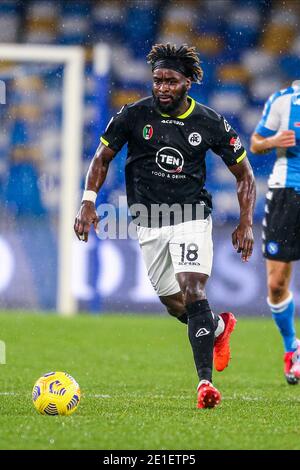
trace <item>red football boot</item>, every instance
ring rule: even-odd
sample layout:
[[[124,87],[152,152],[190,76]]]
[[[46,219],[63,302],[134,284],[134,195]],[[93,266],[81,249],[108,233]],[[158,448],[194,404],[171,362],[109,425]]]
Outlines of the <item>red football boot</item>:
[[[206,380],[202,380],[199,384],[197,389],[198,399],[197,408],[212,408],[216,406],[220,403],[221,399],[221,395],[219,391],[208,381]]]
[[[298,346],[296,351],[286,352],[284,355],[284,371],[285,377],[288,383],[288,384],[293,385],[298,384],[298,383],[300,379],[300,343],[298,339],[297,340]]]
[[[228,366],[230,359],[230,336],[234,329],[237,321],[233,314],[230,312],[225,312],[218,315],[223,319],[225,326],[224,331],[215,339],[214,348],[214,366],[217,371],[222,371]]]

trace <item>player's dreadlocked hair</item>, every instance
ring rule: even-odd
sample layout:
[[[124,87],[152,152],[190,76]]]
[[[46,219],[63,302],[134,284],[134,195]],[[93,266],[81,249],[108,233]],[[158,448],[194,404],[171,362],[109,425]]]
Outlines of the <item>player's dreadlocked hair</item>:
[[[147,62],[151,64],[153,70],[156,62],[162,60],[167,59],[176,60],[183,67],[185,71],[185,75],[190,78],[194,82],[198,83],[201,82],[203,75],[203,71],[200,65],[200,61],[196,51],[196,47],[190,47],[185,44],[181,46],[177,49],[176,45],[172,45],[168,42],[166,45],[162,44],[157,44],[153,45],[151,50],[147,57]]]

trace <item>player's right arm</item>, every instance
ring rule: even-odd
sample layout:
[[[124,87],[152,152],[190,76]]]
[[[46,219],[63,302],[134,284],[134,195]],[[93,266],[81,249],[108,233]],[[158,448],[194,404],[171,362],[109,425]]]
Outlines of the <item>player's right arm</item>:
[[[133,121],[128,117],[128,107],[125,105],[110,121],[107,126],[104,133],[101,138],[101,142],[93,158],[88,171],[85,184],[85,190],[81,206],[75,220],[74,229],[78,239],[87,242],[89,232],[91,225],[97,226],[99,220],[94,203],[90,199],[95,199],[98,192],[105,181],[109,166],[114,157],[128,140],[130,133],[130,129],[129,122]],[[94,197],[83,200],[87,191],[91,191]]]
[[[268,152],[275,148],[288,148],[296,145],[295,136],[295,132],[291,130],[280,130],[282,117],[282,113],[285,108],[286,104],[284,100],[284,96],[280,91],[270,96],[264,107],[261,119],[251,137],[251,145],[250,149],[252,153],[263,154]]]
[[[296,145],[295,132],[291,130],[283,130],[278,132],[273,136],[268,137],[264,137],[259,134],[255,132],[251,135],[251,144],[250,149],[252,153],[259,154],[263,154],[268,152],[275,148],[285,148],[292,147]]]
[[[116,152],[108,147],[101,143],[98,148],[91,162],[86,178],[85,191],[92,191],[97,194],[105,181],[110,163],[115,156]],[[98,216],[96,210],[95,203],[91,201],[83,200],[81,206],[75,219],[74,230],[79,240],[88,241],[88,236],[91,225],[96,229],[98,221]]]

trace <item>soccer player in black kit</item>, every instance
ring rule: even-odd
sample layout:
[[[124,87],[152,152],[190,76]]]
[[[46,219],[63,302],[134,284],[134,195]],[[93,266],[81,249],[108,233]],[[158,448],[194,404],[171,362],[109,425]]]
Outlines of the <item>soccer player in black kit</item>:
[[[212,312],[205,293],[205,286],[211,272],[212,260],[212,246],[211,197],[205,188],[205,154],[210,149],[219,155],[237,180],[237,194],[240,207],[240,220],[232,235],[232,243],[244,262],[249,260],[253,247],[252,218],[255,197],[255,186],[253,174],[244,149],[237,134],[223,117],[213,110],[193,100],[188,95],[192,82],[201,82],[202,74],[199,58],[194,47],[157,44],[153,46],[147,58],[152,67],[153,81],[153,96],[123,107],[109,123],[89,168],[81,206],[76,218],[74,228],[78,238],[86,242],[91,225],[97,226],[98,218],[95,207],[96,196],[105,180],[110,162],[127,141],[128,153],[125,170],[128,205],[137,227],[138,238],[150,280],[161,301],[166,307],[169,313],[188,325],[188,334],[199,379],[197,408],[212,408],[220,403],[221,393],[212,385],[212,367],[221,372],[228,364],[230,359],[229,338],[237,320],[230,311],[217,315]],[[170,207],[169,218],[157,211],[157,207]],[[146,210],[136,211],[137,206]]]

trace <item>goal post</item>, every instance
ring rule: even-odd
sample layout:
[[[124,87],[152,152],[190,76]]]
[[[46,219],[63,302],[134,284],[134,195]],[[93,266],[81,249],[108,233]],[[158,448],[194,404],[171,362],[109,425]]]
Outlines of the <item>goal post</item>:
[[[61,186],[59,224],[57,237],[58,241],[58,269],[57,308],[58,312],[64,315],[73,315],[77,309],[76,301],[72,291],[71,283],[72,275],[72,248],[74,236],[72,229],[76,212],[78,208],[78,198],[80,183],[82,152],[83,108],[84,74],[84,51],[81,47],[73,46],[57,46],[10,44],[0,43],[0,59],[15,62],[31,62],[59,64],[64,64],[63,80],[62,155],[60,169]]]

